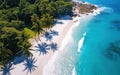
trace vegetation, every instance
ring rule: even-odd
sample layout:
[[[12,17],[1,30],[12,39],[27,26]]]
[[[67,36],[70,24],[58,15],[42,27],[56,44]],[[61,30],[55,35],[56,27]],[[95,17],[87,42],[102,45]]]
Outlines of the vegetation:
[[[0,64],[2,65],[6,64],[10,62],[17,56],[22,56],[27,57],[32,56],[31,52],[30,51],[31,44],[27,40],[35,35],[38,35],[42,33],[47,29],[52,27],[53,25],[54,19],[64,15],[71,15],[72,13],[72,5],[70,2],[70,0],[0,0]]]

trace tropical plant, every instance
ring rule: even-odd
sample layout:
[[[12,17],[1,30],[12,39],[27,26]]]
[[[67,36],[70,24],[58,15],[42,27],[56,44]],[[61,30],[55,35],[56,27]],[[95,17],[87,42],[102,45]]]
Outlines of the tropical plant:
[[[38,32],[38,38],[40,41],[39,35],[44,32],[44,29],[42,27],[40,19],[39,21],[39,16],[38,18],[36,14],[34,14],[31,16],[32,26],[33,31],[34,30],[37,35]]]
[[[50,16],[50,14],[44,14],[41,19],[42,24],[42,28],[43,27],[47,29],[52,27],[53,25],[53,16]]]
[[[12,51],[6,48],[8,46],[3,44],[5,43],[3,42],[4,43],[0,42],[0,60],[2,65],[6,64],[10,61],[9,56],[12,55]]]
[[[18,54],[21,53],[22,53],[24,57],[28,57],[32,56],[32,53],[29,51],[33,49],[30,49],[31,45],[26,38],[28,38],[28,36],[23,33],[25,32],[22,32],[22,34],[20,38],[19,37],[20,40],[17,44],[20,51],[19,50]]]

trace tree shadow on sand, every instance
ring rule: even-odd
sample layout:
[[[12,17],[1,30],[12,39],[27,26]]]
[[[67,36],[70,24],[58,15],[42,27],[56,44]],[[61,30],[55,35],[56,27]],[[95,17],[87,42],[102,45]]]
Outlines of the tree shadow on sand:
[[[52,42],[50,45],[49,44],[51,51],[52,49],[54,53],[56,50],[57,52],[58,48],[57,44]]]
[[[54,36],[58,36],[60,34],[58,32],[54,30],[50,30],[50,32],[46,32],[44,36],[46,39],[46,41],[51,41],[53,37]]]
[[[21,63],[26,59],[22,56],[18,57],[16,57],[13,62],[14,65],[16,65]]]
[[[64,16],[59,19],[61,20],[71,20],[73,19],[69,16]]]
[[[63,24],[63,22],[55,22],[58,24]]]
[[[12,66],[14,64],[11,63],[10,63],[3,65],[3,66],[0,71],[2,71],[2,75],[11,75],[10,71],[14,69]]]
[[[46,32],[45,35],[46,41],[51,41],[53,37],[52,36],[49,32]]]
[[[47,44],[43,42],[43,43],[38,44],[38,46],[35,46],[37,49],[36,48],[37,52],[39,52],[40,56],[42,53],[43,55],[48,53],[49,48]]]
[[[54,35],[57,36],[60,34],[58,32],[54,30],[50,30],[50,34],[54,36]]]
[[[37,66],[35,65],[33,64],[35,64],[37,60],[35,58],[31,57],[28,58],[27,57],[24,64],[23,64],[25,67],[26,68],[22,71],[27,71],[27,75],[29,73],[32,73],[35,69],[36,71]]]
[[[52,40],[53,36],[57,36],[58,34],[58,32],[54,30],[50,30],[50,32],[46,32],[44,36],[46,40],[47,41],[48,41],[48,43],[46,42],[42,42],[37,44],[37,46],[35,46],[37,52],[39,52],[39,55],[43,54],[43,55],[47,54],[49,50],[53,50],[54,53],[57,49],[58,48],[56,43],[53,43]]]

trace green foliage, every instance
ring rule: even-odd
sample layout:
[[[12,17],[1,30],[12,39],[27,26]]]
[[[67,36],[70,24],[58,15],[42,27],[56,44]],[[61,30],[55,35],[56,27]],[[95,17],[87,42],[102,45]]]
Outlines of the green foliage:
[[[0,59],[0,61],[7,63],[8,63],[8,60],[6,61],[3,60],[6,59],[7,59],[13,60],[15,56],[22,54],[22,55],[26,57],[31,55],[30,51],[29,50],[30,46],[31,48],[31,44],[27,41],[29,37],[29,36],[26,35],[25,32],[17,30],[16,28],[12,27],[3,27],[1,31],[0,39],[1,45],[0,54],[1,52],[0,56],[1,54]]]
[[[12,51],[6,48],[7,45],[4,45],[4,43],[0,42],[0,60],[1,64],[6,64],[9,60],[9,56],[12,55]]]
[[[42,27],[47,28],[48,28],[52,27],[53,23],[53,16],[50,16],[50,14],[43,14],[41,19],[42,25]]]
[[[36,14],[33,14],[31,17],[32,24],[32,28],[35,32],[37,34],[38,32],[38,35],[44,31],[39,17],[38,18]]]
[[[24,57],[28,57],[32,55],[33,54],[29,51],[31,46],[31,45],[26,38],[29,38],[29,36],[25,34],[24,30],[21,34],[20,38],[19,36],[19,41],[17,43],[18,48],[20,51],[16,53],[19,53],[17,54],[22,53]]]
[[[30,29],[26,28],[24,28],[24,33],[30,37],[28,38],[33,38],[35,36],[35,32]]]

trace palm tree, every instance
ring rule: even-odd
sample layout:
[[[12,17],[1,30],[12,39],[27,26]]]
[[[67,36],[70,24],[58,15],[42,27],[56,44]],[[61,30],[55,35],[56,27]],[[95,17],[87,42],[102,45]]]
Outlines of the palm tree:
[[[42,15],[45,13],[47,13],[47,9],[46,8],[48,7],[49,1],[47,0],[41,0],[40,4],[38,5],[39,11],[41,14]]]
[[[32,24],[33,24],[32,28],[35,32],[37,34],[38,32],[38,38],[40,41],[39,35],[44,32],[43,28],[42,27],[40,19],[39,21],[39,16],[38,18],[36,14],[33,14],[31,17]]]
[[[47,9],[46,7],[47,13],[48,13],[53,16],[55,15],[55,12],[56,10],[53,6],[51,2],[49,5],[48,3]]]
[[[23,57],[27,57],[32,56],[32,53],[28,50],[33,50],[29,48],[31,47],[31,44],[27,41],[28,37],[28,36],[23,33],[25,32],[22,32],[20,39],[19,37],[19,42],[17,44],[20,51],[19,50],[18,54],[21,53],[25,56]]]
[[[28,50],[32,50],[28,48],[32,47],[31,46],[27,41],[23,41],[25,42],[22,42],[21,47],[20,45],[23,55],[26,57],[32,56],[32,53]]]
[[[42,25],[43,27],[47,29],[52,27],[53,25],[53,16],[52,16],[49,14],[44,14],[41,19]]]

